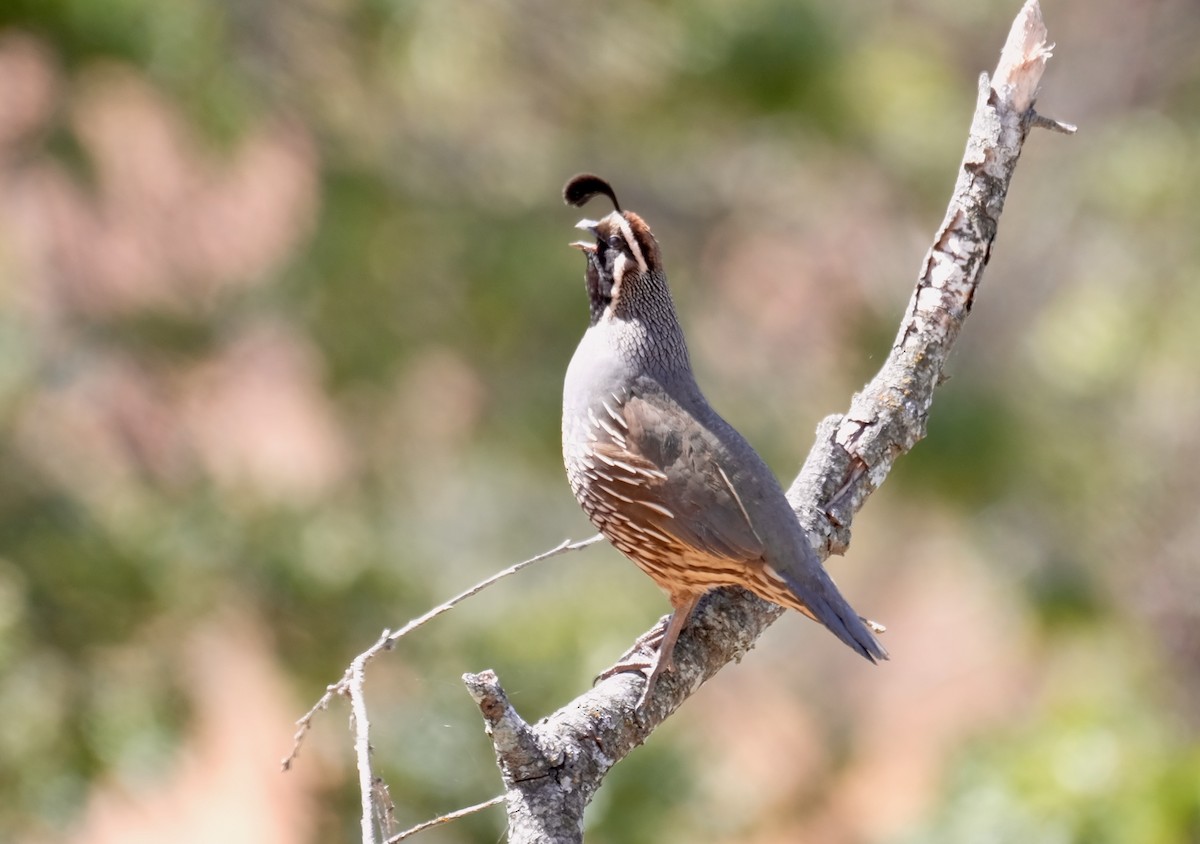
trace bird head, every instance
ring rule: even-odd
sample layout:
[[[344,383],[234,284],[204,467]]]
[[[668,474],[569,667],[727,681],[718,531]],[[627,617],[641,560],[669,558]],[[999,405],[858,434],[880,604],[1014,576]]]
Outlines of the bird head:
[[[659,246],[646,223],[635,213],[622,210],[611,186],[604,180],[591,174],[581,174],[571,179],[564,188],[564,199],[570,206],[581,207],[597,195],[605,195],[612,203],[615,209],[600,220],[583,219],[576,226],[594,236],[594,241],[580,241],[570,244],[584,253],[588,261],[586,277],[593,323],[607,311],[615,313],[629,309],[643,292],[665,287]]]

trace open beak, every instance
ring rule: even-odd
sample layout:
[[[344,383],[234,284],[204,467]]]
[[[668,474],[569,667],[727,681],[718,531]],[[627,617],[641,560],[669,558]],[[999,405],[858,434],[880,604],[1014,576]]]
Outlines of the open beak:
[[[599,224],[596,220],[584,219],[577,223],[575,227],[588,232],[598,238],[599,236],[597,230]],[[577,241],[569,245],[591,255],[595,255],[597,251],[597,247],[595,243],[583,241]]]

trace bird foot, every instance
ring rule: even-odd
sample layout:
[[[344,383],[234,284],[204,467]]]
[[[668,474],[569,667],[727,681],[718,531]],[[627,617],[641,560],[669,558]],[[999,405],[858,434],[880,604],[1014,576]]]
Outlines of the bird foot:
[[[635,708],[640,711],[652,695],[659,677],[663,671],[674,670],[673,653],[678,637],[699,600],[701,595],[687,593],[671,596],[674,612],[637,640],[631,650],[627,652],[618,663],[601,675],[601,678],[632,670],[644,672],[649,668],[645,686]],[[647,658],[648,653],[654,654],[652,659]]]
[[[652,694],[659,677],[664,671],[674,670],[670,659],[661,659],[661,652],[656,652],[651,655],[635,648],[614,665],[597,675],[595,683],[622,673],[639,673],[645,676],[646,682],[634,709],[641,711]]]
[[[656,626],[639,637],[630,648],[619,658],[617,662],[596,676],[594,684],[622,673],[640,673],[646,676],[647,681],[636,707],[640,710],[652,693],[658,677],[665,670],[673,670],[673,661],[669,653],[666,659],[662,659],[661,647],[667,631],[670,616],[665,616]]]

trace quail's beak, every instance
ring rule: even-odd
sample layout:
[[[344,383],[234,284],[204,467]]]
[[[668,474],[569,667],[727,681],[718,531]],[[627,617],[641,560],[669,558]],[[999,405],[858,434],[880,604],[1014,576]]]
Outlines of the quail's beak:
[[[596,220],[583,219],[574,227],[588,232],[599,239],[597,228],[599,224]],[[577,241],[569,245],[581,251],[592,255],[596,254],[598,248],[596,244],[584,241]]]

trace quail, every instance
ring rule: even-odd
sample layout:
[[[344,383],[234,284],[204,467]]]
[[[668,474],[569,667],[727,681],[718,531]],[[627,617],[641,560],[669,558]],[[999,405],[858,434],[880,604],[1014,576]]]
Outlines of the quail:
[[[615,209],[600,221],[584,220],[577,225],[595,238],[571,244],[585,254],[590,323],[571,360],[565,377],[562,430],[564,461],[570,485],[580,505],[601,533],[666,592],[673,610],[652,659],[618,665],[616,670],[635,667],[648,671],[638,708],[648,700],[662,671],[671,669],[674,644],[701,596],[714,587],[737,585],[822,623],[845,644],[872,662],[888,658],[871,627],[845,600],[815,554],[776,477],[746,440],[712,409],[698,387],[669,289],[658,243],[645,222],[633,212],[622,211],[611,185],[597,176],[582,173],[565,184],[564,200],[579,208],[598,195],[606,196]]]

